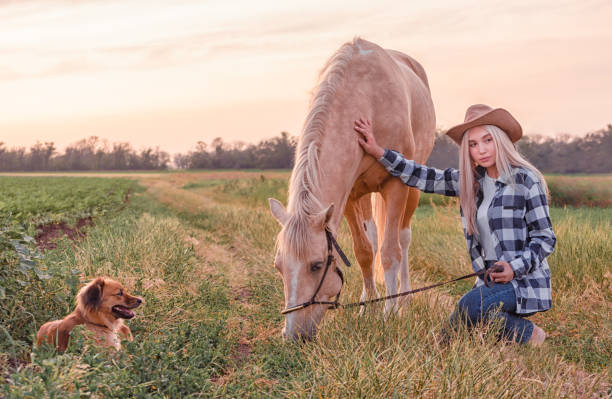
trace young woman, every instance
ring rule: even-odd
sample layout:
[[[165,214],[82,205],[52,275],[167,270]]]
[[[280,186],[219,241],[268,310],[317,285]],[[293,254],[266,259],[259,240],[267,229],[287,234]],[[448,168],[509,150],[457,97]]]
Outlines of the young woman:
[[[495,265],[501,266],[504,270],[489,274],[495,284],[487,288],[482,277],[478,278],[474,287],[460,299],[449,321],[454,325],[459,318],[464,318],[470,326],[482,320],[501,319],[504,337],[520,343],[541,344],[545,338],[545,332],[525,317],[552,307],[550,271],[545,258],[553,252],[556,241],[549,215],[547,185],[541,173],[518,153],[513,144],[522,136],[522,127],[507,110],[477,104],[468,108],[464,122],[448,130],[447,135],[460,145],[460,168],[441,170],[418,164],[396,152],[380,147],[373,136],[371,123],[365,119],[356,120],[354,128],[361,135],[358,139],[363,149],[380,161],[390,174],[398,177],[406,184],[426,192],[459,197],[463,228],[474,271],[477,272]]]

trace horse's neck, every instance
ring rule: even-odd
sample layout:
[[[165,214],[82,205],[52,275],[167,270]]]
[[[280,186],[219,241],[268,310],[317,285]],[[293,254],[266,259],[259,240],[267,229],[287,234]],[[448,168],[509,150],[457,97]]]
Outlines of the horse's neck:
[[[320,200],[325,207],[334,204],[334,213],[330,222],[331,227],[335,230],[339,224],[343,215],[345,205],[354,183],[356,176],[356,172],[359,166],[360,160],[355,150],[351,144],[356,144],[356,139],[352,136],[348,137],[343,137],[340,129],[334,136],[329,136],[325,138],[320,147],[319,158],[319,166],[321,171],[319,188],[321,196]],[[352,138],[355,143],[349,143]]]

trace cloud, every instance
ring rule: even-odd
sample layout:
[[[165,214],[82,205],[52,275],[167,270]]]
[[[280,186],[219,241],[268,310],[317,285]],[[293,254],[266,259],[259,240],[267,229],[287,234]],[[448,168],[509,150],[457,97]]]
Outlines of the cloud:
[[[370,7],[357,7],[326,12],[300,9],[279,11],[269,7],[261,13],[249,17],[249,12],[229,14],[218,18],[210,15],[197,16],[204,11],[216,11],[202,9],[199,2],[179,2],[163,9],[154,6],[143,9],[140,1],[124,2],[101,1],[75,2],[65,0],[52,2],[28,1],[26,6],[11,2],[0,8],[4,23],[0,28],[0,50],[4,55],[0,81],[47,77],[55,75],[76,74],[97,71],[164,68],[182,64],[199,63],[220,57],[251,53],[255,56],[265,54],[278,56],[314,50],[323,38],[320,33],[334,31],[349,21],[358,23],[376,11]],[[189,5],[194,7],[192,15],[188,11]],[[134,15],[134,22],[129,19],[129,15]]]
[[[518,88],[530,79],[541,89],[527,96],[550,103],[567,97],[554,90],[568,80],[575,91],[586,86],[590,91],[588,97],[580,100],[595,107],[594,101],[610,91],[606,72],[612,65],[610,57],[612,4],[604,0],[491,2],[442,0],[430,3],[389,1],[384,2],[311,0],[299,2],[232,0],[208,1],[104,0],[82,1],[56,0],[0,1],[0,89],[6,96],[17,99],[2,110],[10,117],[23,119],[133,111],[137,107],[195,107],[249,100],[263,102],[262,97],[299,100],[307,97],[307,92],[325,61],[341,44],[356,35],[415,56],[428,71],[440,121],[458,119],[447,115],[456,110],[460,114],[473,95],[485,95],[496,100],[521,103]],[[495,73],[509,76],[505,83],[491,77]],[[550,120],[553,111],[540,113],[541,121]]]

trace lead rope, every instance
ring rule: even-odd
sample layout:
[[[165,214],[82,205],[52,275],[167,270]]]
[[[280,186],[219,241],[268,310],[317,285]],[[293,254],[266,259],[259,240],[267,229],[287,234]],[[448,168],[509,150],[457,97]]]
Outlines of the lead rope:
[[[497,265],[488,269],[462,276],[451,280],[412,290],[379,298],[347,304],[338,304],[337,307],[348,308],[367,305],[367,304],[374,303],[386,300],[408,295],[424,291],[472,277],[484,275],[484,282],[487,287],[491,287],[490,283],[496,284],[490,278],[490,273],[499,272],[503,271],[503,266]]]
[[[350,267],[351,265],[348,259],[341,249],[330,230],[326,226],[325,230],[327,241],[328,256],[325,270],[317,288],[314,293],[310,301],[283,310],[280,314],[287,314],[307,307],[314,304],[330,305],[328,309],[347,308],[361,306],[386,300],[417,293],[472,277],[485,275],[483,278],[485,286],[490,287],[496,283],[490,279],[490,273],[503,272],[503,266],[499,265],[495,265],[488,269],[473,273],[468,274],[454,279],[424,287],[387,296],[364,301],[346,304],[340,304],[339,299],[342,286],[336,297],[335,301],[316,301],[315,298],[322,285],[329,268],[333,260],[332,249],[332,245],[337,251],[344,263]],[[344,285],[344,279],[340,269],[336,269]]]

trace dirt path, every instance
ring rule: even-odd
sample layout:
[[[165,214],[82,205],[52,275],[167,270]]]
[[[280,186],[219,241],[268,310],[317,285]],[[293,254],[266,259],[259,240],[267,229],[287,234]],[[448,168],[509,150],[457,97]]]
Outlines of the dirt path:
[[[225,374],[211,381],[220,387],[238,379],[238,371],[247,365],[256,341],[279,333],[277,329],[262,331],[262,326],[251,316],[260,310],[258,305],[252,301],[251,285],[255,274],[261,271],[255,258],[260,254],[237,239],[228,244],[223,232],[219,233],[191,226],[188,230],[190,234],[186,239],[187,243],[192,245],[199,259],[199,273],[222,273],[231,289],[230,301],[234,310],[227,320],[228,333],[234,337],[236,343],[230,364]],[[163,177],[159,179],[143,179],[139,181],[156,200],[183,214],[196,216],[203,213],[212,212],[225,204],[220,204],[200,190],[196,192],[182,188],[185,184],[207,178],[228,178],[227,174],[207,174],[206,176],[190,174],[174,174],[169,178]],[[234,177],[244,177],[246,173],[236,173]],[[193,290],[199,284],[193,281]],[[245,268],[244,264],[251,264],[250,268]]]

